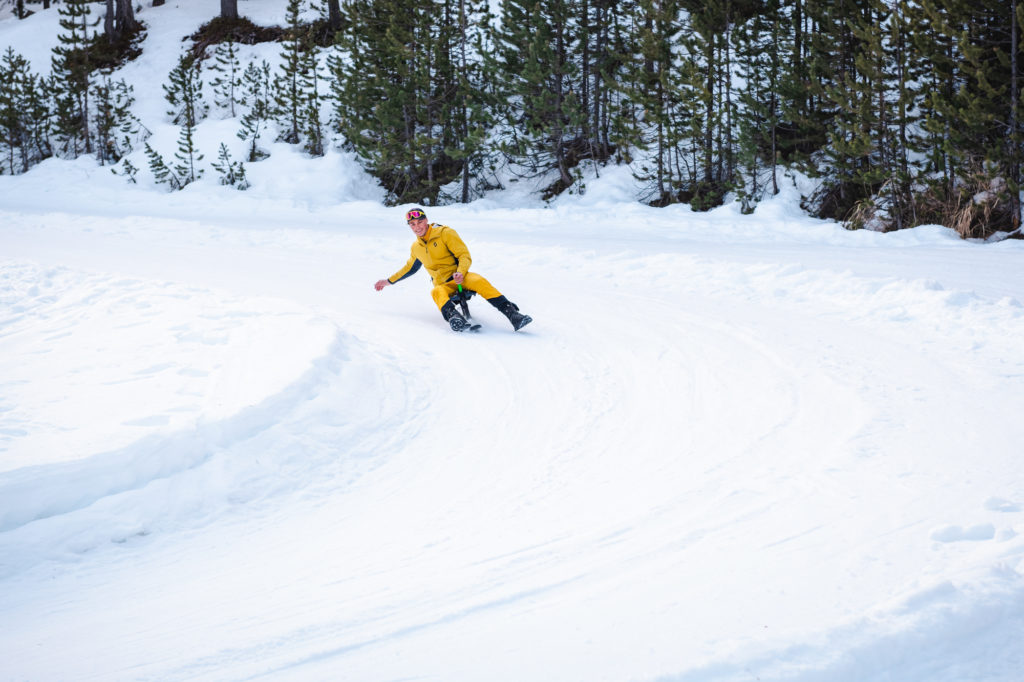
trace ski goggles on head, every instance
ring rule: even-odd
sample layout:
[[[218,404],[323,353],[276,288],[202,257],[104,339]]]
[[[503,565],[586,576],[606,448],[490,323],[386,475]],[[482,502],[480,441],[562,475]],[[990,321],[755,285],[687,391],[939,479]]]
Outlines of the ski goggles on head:
[[[406,213],[406,221],[409,222],[414,220],[425,219],[426,215],[424,211],[420,209],[412,209]]]

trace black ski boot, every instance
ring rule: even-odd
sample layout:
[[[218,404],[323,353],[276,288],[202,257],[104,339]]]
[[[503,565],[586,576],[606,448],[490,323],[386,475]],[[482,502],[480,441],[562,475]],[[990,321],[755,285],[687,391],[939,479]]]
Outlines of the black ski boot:
[[[450,299],[441,309],[441,314],[448,323],[453,331],[460,332],[464,331],[468,325],[466,318],[457,310],[453,302]]]
[[[500,296],[487,301],[491,304],[507,317],[516,331],[521,329],[532,321],[532,318],[519,312],[518,306],[511,302],[504,296]]]

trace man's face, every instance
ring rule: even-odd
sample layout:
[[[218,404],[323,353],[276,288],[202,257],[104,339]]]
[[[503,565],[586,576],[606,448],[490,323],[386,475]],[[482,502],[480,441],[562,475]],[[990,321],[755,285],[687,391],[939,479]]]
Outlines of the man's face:
[[[409,224],[411,230],[415,233],[417,237],[423,237],[428,229],[429,225],[425,216],[423,217],[410,219],[406,222]]]

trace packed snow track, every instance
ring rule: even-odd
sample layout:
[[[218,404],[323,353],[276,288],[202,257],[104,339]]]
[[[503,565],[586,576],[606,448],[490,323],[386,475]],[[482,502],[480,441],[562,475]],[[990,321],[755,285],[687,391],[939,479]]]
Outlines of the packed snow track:
[[[410,236],[390,209],[364,208],[355,226],[293,229],[266,216],[259,227],[182,221],[5,213],[0,335],[0,678],[15,680],[680,680],[963,680],[956,647],[968,647],[971,678],[1010,682],[1023,666],[1024,485],[1019,472],[1023,321],[1019,275],[1008,283],[998,271],[1008,252],[956,249],[941,238],[899,249],[846,247],[791,238],[734,247],[718,244],[714,233],[643,229],[599,243],[551,215],[546,231],[515,231],[515,212],[449,211],[482,273],[536,321],[518,333],[479,297],[470,303],[481,334],[452,334],[431,303],[425,276],[376,293],[370,285],[405,261]]]

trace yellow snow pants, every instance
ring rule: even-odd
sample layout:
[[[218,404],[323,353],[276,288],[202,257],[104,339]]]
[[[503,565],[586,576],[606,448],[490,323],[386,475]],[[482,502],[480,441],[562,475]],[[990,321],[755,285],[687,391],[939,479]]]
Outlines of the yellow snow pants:
[[[486,299],[496,298],[502,295],[486,278],[468,271],[464,277],[463,288],[475,292]],[[433,287],[431,294],[439,310],[459,288],[455,281],[450,280]]]

